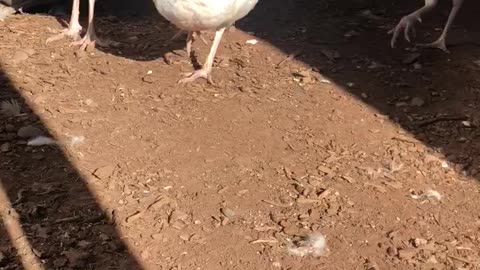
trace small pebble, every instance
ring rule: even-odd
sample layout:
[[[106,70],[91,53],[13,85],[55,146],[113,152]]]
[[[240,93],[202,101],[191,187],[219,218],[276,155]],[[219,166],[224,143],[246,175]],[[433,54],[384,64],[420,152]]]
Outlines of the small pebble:
[[[234,211],[231,209],[227,208],[223,208],[222,207],[221,212],[224,216],[228,218],[232,218],[236,215]]]
[[[30,126],[26,126],[19,129],[17,133],[18,137],[25,139],[27,139],[37,137],[42,135],[43,133],[41,130],[33,126],[29,125]]]
[[[10,151],[11,149],[11,144],[7,142],[5,143],[3,143],[0,147],[0,151],[5,153]]]
[[[426,103],[425,102],[422,98],[416,97],[414,97],[411,101],[411,106],[421,107],[422,106]]]

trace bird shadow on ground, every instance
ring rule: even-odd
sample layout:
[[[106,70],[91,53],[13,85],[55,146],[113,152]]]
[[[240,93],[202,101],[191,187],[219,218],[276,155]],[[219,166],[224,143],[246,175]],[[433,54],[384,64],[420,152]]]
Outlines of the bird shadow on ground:
[[[71,157],[68,153],[74,146],[68,143],[68,139],[57,137],[49,133],[49,128],[37,115],[13,85],[7,75],[2,72],[0,66],[0,100],[3,104],[2,108],[0,132],[0,214],[1,218],[0,231],[0,269],[143,269],[130,253],[116,229],[114,212],[102,209],[95,196],[89,189],[86,178],[77,171]],[[41,146],[33,146],[26,144],[30,139],[39,135],[55,138],[60,143]],[[5,103],[13,99],[18,101],[18,106],[13,103],[6,110]]]

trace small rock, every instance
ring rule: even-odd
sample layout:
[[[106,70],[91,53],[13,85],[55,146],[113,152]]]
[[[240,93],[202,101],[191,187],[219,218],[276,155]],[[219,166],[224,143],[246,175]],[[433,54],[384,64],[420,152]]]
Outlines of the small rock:
[[[151,234],[150,237],[155,240],[160,240],[164,238],[164,235],[160,233],[153,233],[155,234]]]
[[[189,241],[194,242],[192,243],[202,244],[202,245],[207,243],[207,239],[204,237],[197,234],[193,234],[190,238]]]
[[[436,255],[433,255],[429,257],[427,261],[427,263],[436,264],[438,264],[439,263],[436,257],[434,256]]]
[[[419,63],[417,62],[413,64],[413,66],[415,70],[419,70],[422,69],[422,65]]]
[[[109,241],[111,239],[109,235],[102,233],[101,233],[99,237],[102,241]]]
[[[26,52],[22,50],[18,50],[13,54],[12,58],[11,58],[13,63],[16,64],[24,61],[28,59],[29,58],[29,54]]]
[[[99,179],[106,179],[112,176],[115,170],[115,167],[112,165],[108,165],[106,166],[97,168],[93,173],[93,175]]]
[[[17,136],[23,139],[28,139],[36,137],[43,135],[43,133],[40,129],[30,125],[18,129]]]
[[[227,208],[223,208],[222,207],[221,212],[225,217],[229,218],[233,218],[236,214],[232,209]]]
[[[281,263],[279,262],[273,262],[272,265],[274,268],[282,268]]]
[[[81,248],[86,249],[92,248],[94,244],[91,242],[89,242],[85,240],[80,240],[82,241],[79,241],[77,245]]]
[[[27,48],[23,50],[26,52],[24,53],[26,53],[30,56],[35,55],[37,53],[35,49],[31,48]]]
[[[151,83],[150,84],[155,82],[157,80],[152,76],[148,75],[143,77],[142,76],[142,81],[147,83]]]
[[[179,238],[184,241],[189,241],[190,237],[190,235],[188,234],[183,234],[179,235]]]
[[[387,254],[390,256],[394,257],[398,255],[398,251],[396,247],[392,246],[391,246],[387,248]]]
[[[402,63],[405,64],[411,64],[418,60],[418,58],[422,55],[419,53],[412,53],[410,54],[409,54],[403,59]]]
[[[415,106],[420,107],[424,105],[425,103],[425,102],[422,98],[416,97],[415,97],[411,100],[410,104],[411,106]]]
[[[141,253],[141,258],[145,260],[148,260],[150,257],[150,252],[147,250],[143,250]]]
[[[409,260],[413,258],[416,255],[417,251],[416,250],[411,248],[406,248],[408,249],[402,249],[398,250],[398,257],[401,259],[405,260]]]
[[[429,242],[425,239],[420,238],[416,238],[412,240],[414,247],[415,247],[417,248],[425,245]]]
[[[0,151],[5,153],[10,151],[11,149],[11,144],[7,142],[5,143],[3,143],[0,147]]]
[[[371,260],[367,260],[365,264],[365,269],[368,270],[380,270],[380,268],[376,262]]]
[[[92,107],[98,107],[98,103],[97,103],[91,99],[87,99],[82,102],[82,103],[87,106]]]

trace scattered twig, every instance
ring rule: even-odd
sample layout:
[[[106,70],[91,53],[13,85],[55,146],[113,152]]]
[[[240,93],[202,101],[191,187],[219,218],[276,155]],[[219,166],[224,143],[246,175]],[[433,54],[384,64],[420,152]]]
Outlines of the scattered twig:
[[[278,243],[278,240],[274,239],[260,239],[252,241],[251,240],[250,244],[255,244],[268,243],[272,244],[273,243]]]
[[[100,215],[99,215],[88,217],[77,216],[69,217],[58,219],[53,222],[56,224],[70,222],[78,222],[82,221],[82,223],[95,223],[100,221],[106,217],[102,214]]]
[[[277,203],[273,201],[267,200],[262,200],[262,202],[272,205],[276,206],[281,207],[287,208],[291,206],[289,205]]]
[[[255,227],[254,230],[261,232],[263,232],[273,230],[277,231],[280,230],[276,227],[272,226],[268,226],[264,227]]]
[[[417,123],[418,128],[419,127],[423,127],[440,122],[449,121],[464,121],[468,120],[468,117],[464,116],[441,116],[433,119],[425,120]]]
[[[20,189],[17,193],[17,198],[13,203],[12,201],[12,205],[15,205],[19,203],[23,200],[23,193],[27,190],[25,189]]]
[[[297,201],[298,204],[311,204],[320,203],[323,201],[320,199],[313,199],[303,198],[299,198]]]
[[[391,140],[398,140],[396,141],[406,142],[414,144],[415,144],[419,143],[415,140],[414,139],[403,136],[396,136],[391,138],[393,139]]]
[[[283,60],[279,63],[277,64],[276,68],[280,68],[284,63],[293,59],[296,57],[297,57],[302,54],[303,54],[303,50],[302,49],[298,49],[300,50],[297,50],[290,54]]]
[[[448,257],[454,260],[455,260],[468,264],[473,264],[472,262],[466,259],[450,255],[448,255]]]

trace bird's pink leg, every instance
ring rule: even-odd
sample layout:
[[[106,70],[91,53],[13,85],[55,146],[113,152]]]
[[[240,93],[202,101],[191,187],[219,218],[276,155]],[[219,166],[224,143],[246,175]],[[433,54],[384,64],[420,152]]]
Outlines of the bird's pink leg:
[[[80,33],[82,29],[82,27],[79,23],[79,4],[80,6],[79,0],[73,0],[73,4],[70,22],[68,28],[63,30],[60,34],[51,37],[46,40],[46,43],[48,43],[59,40],[65,37],[70,37],[74,40],[79,40],[80,38]]]
[[[183,84],[192,82],[199,78],[205,78],[210,84],[214,85],[211,74],[214,61],[216,53],[218,49],[220,42],[225,31],[225,28],[220,28],[222,29],[216,31],[214,40],[211,47],[210,51],[205,63],[202,68],[191,73],[187,74],[187,78],[182,79],[177,83]]]
[[[193,32],[189,31],[187,36],[186,45],[186,49],[188,57],[191,57],[192,45],[195,40],[195,35],[197,35],[207,46],[207,42],[206,41],[201,34],[201,32],[199,31]]]
[[[87,31],[84,37],[80,40],[72,43],[71,45],[80,45],[80,50],[86,50],[89,45],[95,46],[97,44],[102,47],[106,47],[110,45],[116,45],[116,42],[102,40],[98,38],[95,32],[94,20],[95,0],[89,0],[89,5],[88,26]]]
[[[423,15],[433,9],[437,4],[439,0],[425,0],[425,6],[408,15],[403,17],[400,21],[396,26],[396,27],[388,32],[389,34],[393,34],[391,41],[391,47],[394,48],[397,40],[403,30],[405,39],[409,42],[411,41],[410,36],[411,34],[415,34],[415,24],[422,21],[421,18]]]
[[[419,44],[418,46],[426,48],[437,48],[449,54],[449,50],[447,49],[446,42],[446,38],[456,16],[463,3],[463,0],[452,0],[452,8],[449,14],[449,16],[445,26],[439,38],[434,42],[427,44]]]
[[[195,43],[195,35],[197,35],[203,42],[203,43],[207,45],[208,44],[204,38],[203,37],[200,31],[194,31],[196,32],[188,31],[187,34],[186,44],[186,48],[187,56],[190,57],[191,57],[192,47],[194,41]],[[165,42],[164,46],[168,46],[171,42],[179,37],[184,31],[185,30],[179,30],[166,42]]]
[[[193,36],[193,32],[191,32],[189,31],[187,36],[186,45],[187,56],[190,57],[191,57],[191,50],[194,39]]]
[[[200,31],[196,31],[195,33],[202,41],[205,45],[208,45],[207,41],[205,40],[201,32]]]

